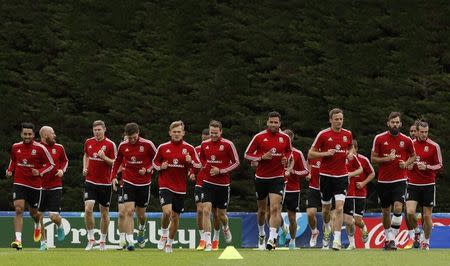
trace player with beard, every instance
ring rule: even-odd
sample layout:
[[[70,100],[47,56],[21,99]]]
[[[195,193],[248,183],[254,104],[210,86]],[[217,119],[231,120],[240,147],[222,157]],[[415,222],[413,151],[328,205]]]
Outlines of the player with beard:
[[[389,130],[375,136],[373,143],[371,155],[371,161],[376,164],[379,164],[379,168],[377,189],[380,201],[383,218],[382,217],[383,226],[385,230],[385,241],[384,250],[396,250],[397,248],[395,240],[402,222],[402,212],[405,199],[406,179],[406,168],[416,160],[416,155],[412,141],[410,138],[400,132],[401,122],[401,114],[398,112],[391,112],[388,118],[387,125]],[[393,215],[391,220],[391,212],[393,206]]]

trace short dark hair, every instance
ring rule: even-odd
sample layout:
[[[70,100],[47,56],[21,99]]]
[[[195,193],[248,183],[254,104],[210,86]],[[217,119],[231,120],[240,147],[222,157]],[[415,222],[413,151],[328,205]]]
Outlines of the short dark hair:
[[[338,108],[333,108],[333,109],[329,111],[329,117],[331,119],[335,113],[336,114],[342,113],[343,115],[343,110]]]
[[[210,127],[218,127],[221,131],[222,129],[222,123],[219,121],[215,120],[211,120],[209,124]]]
[[[33,123],[28,122],[25,122],[21,123],[21,130],[26,129],[32,129],[34,132],[35,128],[35,127]]]
[[[291,141],[294,139],[294,132],[293,131],[289,129],[285,129],[284,132],[286,134],[290,137]]]
[[[97,120],[93,122],[92,127],[101,126],[105,129],[106,129],[106,125],[105,125],[104,121],[100,120]]]
[[[209,130],[210,129],[206,128],[202,130],[202,135],[209,135]]]
[[[137,123],[131,122],[133,123],[127,123],[124,128],[125,135],[129,136],[134,134],[139,133],[139,127]]]
[[[416,129],[419,130],[419,127],[429,127],[429,126],[428,122],[427,122],[423,120],[418,120],[420,121],[417,121],[416,125]]]
[[[281,115],[280,113],[276,111],[271,111],[273,112],[269,112],[268,115],[268,120],[269,118],[278,117],[281,121]]]
[[[397,111],[394,111],[390,113],[388,117],[388,121],[392,120],[393,119],[398,117],[401,118],[401,113]]]

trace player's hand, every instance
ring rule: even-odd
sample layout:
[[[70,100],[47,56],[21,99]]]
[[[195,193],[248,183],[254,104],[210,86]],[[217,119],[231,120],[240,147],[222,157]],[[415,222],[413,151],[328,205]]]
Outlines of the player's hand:
[[[100,149],[97,154],[99,158],[102,158],[100,159],[104,160],[106,156],[103,150],[101,149]]]
[[[394,149],[387,157],[388,159],[388,161],[392,161],[395,160],[396,156],[395,153],[396,153]]]
[[[286,169],[284,175],[287,176],[285,177],[290,176],[290,170],[288,169]]]
[[[114,178],[112,181],[113,190],[116,191],[117,191],[117,188],[118,182],[117,178]]]
[[[138,171],[141,176],[145,175],[146,173],[146,169],[143,167]]]
[[[311,180],[311,176],[309,173],[305,178],[305,180],[309,182]]]
[[[336,149],[330,149],[326,152],[326,156],[332,156],[336,153]]]
[[[194,173],[192,173],[189,175],[189,179],[192,181],[195,181],[196,179],[196,177]]]
[[[167,169],[168,167],[168,163],[169,162],[165,161],[161,164],[161,169]]]
[[[185,159],[187,163],[191,163],[192,162],[192,158],[191,158],[190,154],[187,154],[185,158]]]
[[[212,166],[210,172],[211,176],[214,176],[219,174],[220,173],[220,169],[214,166]]]
[[[422,162],[419,162],[417,165],[418,169],[423,171],[424,170],[428,169],[427,168],[426,164]]]
[[[410,164],[407,166],[407,170],[413,170],[413,168],[414,164]]]
[[[6,177],[8,177],[8,178],[12,176],[12,172],[10,171],[6,171]]]
[[[65,174],[64,173],[63,170],[59,169],[58,168],[56,175],[56,176],[61,177]]]
[[[264,160],[268,160],[272,159],[273,155],[271,151],[269,151],[265,153],[261,158]]]
[[[401,160],[399,162],[399,166],[401,169],[405,169],[407,166],[405,161]]]
[[[288,160],[284,155],[281,160],[282,165],[285,166],[286,166],[286,165],[288,161]]]
[[[88,172],[88,169],[83,169],[82,174],[84,175],[82,176],[87,176]]]
[[[351,152],[348,152],[347,155],[347,159],[350,161],[354,159],[353,155],[355,155]]]
[[[32,169],[32,175],[35,176],[39,176],[40,174],[38,170],[36,169]]]
[[[359,189],[361,189],[365,187],[365,186],[364,182],[356,182],[356,187]]]

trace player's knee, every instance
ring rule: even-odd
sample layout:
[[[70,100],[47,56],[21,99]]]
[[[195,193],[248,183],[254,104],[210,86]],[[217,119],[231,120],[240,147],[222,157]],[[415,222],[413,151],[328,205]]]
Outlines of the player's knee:
[[[163,215],[166,217],[171,217],[171,215],[172,211],[169,209],[170,210],[166,209],[164,210],[163,211]]]

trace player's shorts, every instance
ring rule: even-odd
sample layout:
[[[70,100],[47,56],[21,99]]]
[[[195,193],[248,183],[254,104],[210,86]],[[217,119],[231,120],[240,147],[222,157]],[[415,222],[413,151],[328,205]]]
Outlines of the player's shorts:
[[[118,204],[122,204],[124,203],[123,196],[123,186],[118,186],[117,188],[116,195],[117,193]]]
[[[351,216],[363,216],[365,209],[365,199],[363,198],[346,198],[344,206],[344,213]]]
[[[405,199],[406,185],[406,181],[397,181],[399,182],[389,183],[377,183],[377,191],[381,208],[388,208],[396,202],[399,202],[404,203]]]
[[[126,202],[135,202],[135,205],[140,208],[146,208],[149,202],[150,198],[150,183],[149,185],[139,186],[134,185],[124,182],[123,187],[123,201]]]
[[[308,208],[314,208],[318,209],[322,206],[321,201],[321,197],[320,190],[309,188],[308,191],[308,198],[306,202],[307,209]]]
[[[85,182],[84,200],[86,201],[93,200],[96,202],[98,202],[101,206],[105,207],[109,207],[110,205],[111,198],[112,192],[112,185],[96,185],[89,182]]]
[[[407,187],[406,200],[409,201],[414,201],[418,202],[419,205],[425,207],[433,207],[437,204],[436,203],[435,199],[436,193],[435,185],[430,185],[420,186],[408,184]]]
[[[288,211],[295,212],[299,211],[300,201],[300,192],[285,192],[285,195],[283,201],[283,206],[286,206],[286,208]]]
[[[43,189],[42,192],[42,196],[40,205],[39,210],[41,212],[49,211],[50,212],[58,212],[58,214],[61,210],[62,191],[62,187],[58,189],[48,190]]]
[[[180,214],[184,211],[184,203],[185,195],[172,192],[172,191],[165,189],[160,189],[159,192],[160,202],[161,206],[167,205],[168,204],[172,204],[172,211],[173,211]]]
[[[269,193],[276,194],[282,196],[284,195],[285,185],[284,178],[278,177],[280,178],[267,179],[257,178],[256,177],[254,181],[257,200],[262,200],[266,198],[269,194]]]
[[[199,186],[195,186],[194,191],[194,196],[195,204],[202,203],[203,197],[203,188]]]
[[[212,203],[212,207],[215,208],[223,209],[227,209],[229,203],[230,193],[230,186],[220,186],[211,184],[204,182],[203,185],[203,198],[202,202],[204,203],[208,202]]]
[[[18,200],[25,200],[28,204],[30,208],[33,208],[38,209],[40,205],[41,197],[41,189],[37,189],[17,184],[13,184],[13,201]]]
[[[320,190],[322,203],[327,203],[331,204],[333,196],[340,195],[346,196],[347,192],[348,182],[348,176],[338,177],[332,177],[320,175]]]

